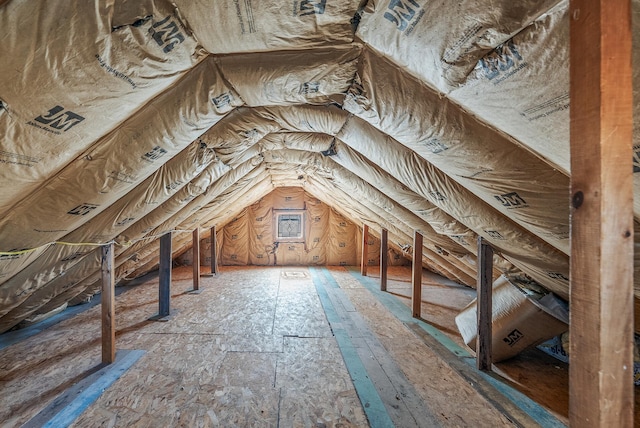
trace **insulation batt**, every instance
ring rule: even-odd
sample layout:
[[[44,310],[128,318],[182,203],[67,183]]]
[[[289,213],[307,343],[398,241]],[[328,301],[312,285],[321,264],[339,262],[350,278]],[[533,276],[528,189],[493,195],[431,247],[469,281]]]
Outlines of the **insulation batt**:
[[[365,156],[381,169],[395,176],[399,181],[410,189],[428,200],[477,234],[483,236],[512,263],[561,296],[568,296],[568,258],[536,236],[528,232],[497,212],[484,201],[451,179],[424,159],[364,121],[354,117],[349,120],[338,135],[339,139]]]
[[[116,239],[116,279],[142,275],[157,266],[158,236],[171,231],[218,226],[222,257],[229,263],[271,264],[275,259],[288,264],[358,264],[361,241],[359,226],[368,223],[374,236],[382,226],[389,230],[390,245],[400,253],[410,248],[414,229],[423,232],[422,265],[468,286],[475,282],[477,236],[484,236],[498,251],[493,263],[500,273],[519,269],[562,297],[568,297],[568,177],[562,164],[567,145],[565,127],[566,114],[567,0],[438,2],[422,0],[372,0],[360,11],[361,0],[292,0],[285,2],[223,2],[212,0],[97,1],[78,5],[52,0],[35,9],[22,0],[3,1],[0,19],[6,29],[0,53],[11,60],[0,64],[5,81],[0,86],[1,178],[10,183],[0,196],[0,251],[30,248],[55,240],[101,243]],[[99,290],[100,258],[96,248],[54,246],[28,253],[0,257],[0,331],[68,302],[77,303]],[[305,209],[307,240],[273,246],[273,216],[276,209]],[[173,232],[174,256],[189,247],[191,233]],[[38,31],[16,29],[16,22]],[[551,73],[558,76],[552,83],[543,79]]]
[[[360,54],[360,45],[348,45],[329,48],[316,49],[308,53],[291,51],[236,55],[230,55],[217,58],[218,65],[222,73],[249,107],[262,106],[308,104],[325,105],[334,102],[341,104],[356,70],[357,60]]]
[[[3,77],[0,83],[0,139],[2,146],[0,153],[0,181],[13,183],[0,192],[0,213],[6,213],[18,200],[39,189],[43,181],[52,177],[111,131],[118,129],[123,122],[155,96],[165,90],[204,58],[204,52],[176,13],[175,6],[168,0],[145,1],[140,7],[132,8],[134,2],[80,1],[50,0],[34,6],[33,2],[19,1],[5,2],[0,9],[0,28],[4,29],[0,49],[0,73]]]
[[[549,166],[535,156],[524,151],[501,134],[470,116],[459,107],[423,85],[413,77],[400,70],[387,60],[367,50],[359,64],[359,81],[345,101],[345,109],[368,122],[418,154],[453,180],[494,208],[564,253],[568,253],[569,220],[568,205],[569,190],[567,177]],[[405,101],[409,98],[415,100],[409,106]]]
[[[465,80],[480,58],[519,32],[541,14],[559,2],[558,0],[530,0],[514,2],[509,0],[440,1],[421,0],[378,1],[374,8],[366,8],[358,28],[357,36],[374,49],[390,58],[399,66],[418,76],[430,86],[445,94]]]
[[[570,169],[569,160],[569,32],[568,1],[563,1],[480,59],[462,84],[449,93],[448,97],[492,126],[514,137],[529,150],[544,159],[552,166],[567,175]]]
[[[351,21],[360,5],[360,0],[322,1],[309,1],[301,0],[285,1],[223,2],[216,0],[175,0],[176,4],[203,46],[211,53],[238,53],[286,50],[298,50],[353,42],[354,30]],[[211,25],[212,19],[217,24]]]
[[[19,246],[36,247],[50,241],[57,240],[85,224],[117,200],[136,188],[136,183],[151,175],[168,159],[176,155],[242,101],[224,82],[218,73],[211,59],[200,63],[193,72],[183,78],[173,87],[134,115],[117,130],[105,137],[82,157],[77,159],[63,171],[36,192],[25,199],[0,221],[0,233],[3,237],[2,245],[9,249]],[[0,300],[3,304],[3,311],[13,308],[41,286],[40,281],[0,288]],[[0,259],[0,277],[5,281],[24,267],[20,257]],[[56,224],[55,230],[33,228],[44,218]],[[44,194],[55,194],[56,198],[45,197]],[[100,229],[94,229],[92,236],[99,234]],[[115,236],[108,236],[100,237],[107,241]],[[215,99],[225,99],[216,105]]]

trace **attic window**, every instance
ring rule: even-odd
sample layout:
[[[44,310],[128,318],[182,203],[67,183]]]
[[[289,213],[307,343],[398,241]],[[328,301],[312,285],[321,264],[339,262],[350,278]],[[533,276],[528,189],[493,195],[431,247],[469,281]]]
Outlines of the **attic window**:
[[[275,238],[276,241],[300,241],[304,240],[304,211],[281,211],[275,213],[276,235]]]

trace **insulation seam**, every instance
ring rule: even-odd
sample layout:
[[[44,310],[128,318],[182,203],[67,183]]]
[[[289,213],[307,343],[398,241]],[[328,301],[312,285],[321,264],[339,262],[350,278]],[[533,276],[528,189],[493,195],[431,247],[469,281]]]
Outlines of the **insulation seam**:
[[[192,233],[192,230],[172,230],[164,233],[163,234],[147,236],[133,240],[123,242],[119,242],[112,240],[103,243],[89,242],[76,242],[56,241],[52,241],[34,248],[12,251],[0,251],[0,256],[20,255],[36,251],[43,248],[53,245],[72,246],[91,246],[95,247],[107,245],[112,243],[118,246],[124,247],[128,247],[140,241],[151,239],[156,239],[162,236],[166,233]]]

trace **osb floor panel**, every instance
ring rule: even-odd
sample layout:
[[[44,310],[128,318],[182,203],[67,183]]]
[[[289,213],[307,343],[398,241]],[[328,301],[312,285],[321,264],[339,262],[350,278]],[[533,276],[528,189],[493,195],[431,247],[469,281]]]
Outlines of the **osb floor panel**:
[[[515,357],[494,365],[494,371],[501,376],[506,383],[523,393],[546,408],[561,421],[568,424],[568,408],[569,404],[568,383],[568,365],[534,348],[526,351]],[[476,297],[475,290],[460,285],[425,271],[423,272],[421,317],[447,335],[456,343],[467,349],[457,329],[454,319],[457,314]],[[388,291],[400,299],[407,307],[411,307],[411,269],[404,267],[388,267]],[[379,269],[369,267],[368,273],[371,278],[379,281]]]
[[[480,394],[469,385],[461,380],[460,376],[435,354],[398,320],[389,312],[348,272],[341,268],[328,267],[332,274],[340,286],[347,293],[357,310],[367,321],[382,343],[424,400],[435,414],[442,418],[442,425],[447,426],[465,427],[500,426],[512,426],[511,422],[486,402]],[[388,292],[404,285],[388,282]]]
[[[173,270],[172,295],[172,319],[166,323],[146,320],[157,312],[157,277],[116,297],[117,349],[142,349],[148,352],[78,418],[74,427],[113,426],[157,427],[162,426],[263,426],[268,427],[367,426],[367,421],[306,268],[224,268],[218,277],[201,278],[202,294],[187,294],[191,287],[190,266]],[[35,415],[65,389],[96,368],[100,360],[100,307],[95,307],[0,352],[0,421],[7,427],[19,426]],[[336,281],[428,407],[444,426],[509,426],[510,422],[493,407],[388,311],[344,268],[335,267],[330,270]],[[473,298],[473,290],[442,286],[425,278],[423,297],[434,301],[423,306],[423,315],[460,343],[452,317]],[[546,391],[534,399],[540,402],[558,382],[566,382],[559,361],[550,365],[549,374],[525,359],[498,366],[513,382],[535,390],[540,378],[548,376],[553,379]],[[389,273],[389,292],[408,296],[410,272],[406,267],[391,267]],[[558,408],[553,410],[562,416],[566,398],[546,398]]]

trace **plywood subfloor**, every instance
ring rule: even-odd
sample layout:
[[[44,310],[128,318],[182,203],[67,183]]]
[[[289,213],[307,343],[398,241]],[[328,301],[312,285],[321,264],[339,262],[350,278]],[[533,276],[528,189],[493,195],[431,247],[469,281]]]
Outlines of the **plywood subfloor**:
[[[568,365],[534,348],[511,359],[495,364],[494,370],[510,385],[546,408],[561,421],[568,424]],[[454,342],[467,349],[456,327],[454,319],[457,314],[476,297],[475,290],[462,286],[431,273],[424,271],[422,285],[422,300],[421,312],[422,318],[450,337]],[[388,291],[398,297],[408,308],[411,304],[411,271],[405,267],[389,267],[389,276]],[[375,267],[370,270],[370,276],[377,279],[379,272]]]
[[[239,268],[223,267],[219,276],[201,279],[202,294],[191,294],[190,266],[173,270],[172,317],[169,322],[152,322],[147,319],[157,312],[157,277],[116,297],[117,349],[142,349],[148,352],[75,421],[75,427],[110,426],[283,426],[368,426],[366,417],[347,371],[307,269],[299,267]],[[0,418],[7,427],[18,426],[30,419],[65,389],[96,368],[100,360],[100,308],[96,307],[0,351]],[[442,426],[509,426],[510,422],[389,312],[345,268],[329,268],[337,283],[412,385],[430,411],[438,417]],[[471,290],[453,287],[431,286],[425,279],[424,300],[439,295],[432,322],[456,338],[453,316],[474,297]],[[390,292],[405,295],[407,268],[390,268]],[[501,367],[514,382],[532,384],[522,376],[528,368],[515,368],[514,374]],[[429,321],[427,303],[422,312]]]
[[[569,365],[535,348],[523,352],[515,357],[494,365],[494,372],[500,376],[504,382],[527,396],[547,409],[562,422],[568,425],[569,389]],[[455,316],[469,303],[475,298],[475,290],[459,285],[424,270],[422,285],[422,305],[421,310],[422,318],[437,327],[459,345],[465,347],[454,322]],[[388,269],[389,278],[388,291],[392,293],[409,308],[411,304],[411,271],[409,267],[393,266]],[[635,387],[635,415],[636,425],[640,424],[640,395]],[[379,281],[379,271],[377,267],[369,267],[368,274],[373,279]]]

